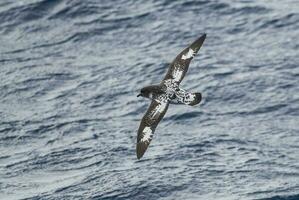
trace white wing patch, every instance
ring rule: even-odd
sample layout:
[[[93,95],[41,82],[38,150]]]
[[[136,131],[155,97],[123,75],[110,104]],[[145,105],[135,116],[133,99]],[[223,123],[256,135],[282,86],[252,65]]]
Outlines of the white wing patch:
[[[143,136],[141,140],[141,142],[149,142],[149,141],[152,137],[153,136],[153,132],[151,128],[146,126],[143,131]]]
[[[178,69],[180,68],[176,68],[173,72],[173,77],[175,81],[179,81],[183,74],[183,71],[181,70]],[[182,58],[184,56],[183,54]]]
[[[193,49],[189,48],[188,52],[186,53],[188,54],[182,55],[181,59],[185,60],[188,59],[193,58],[195,54],[195,51]]]
[[[164,85],[167,87],[167,91],[175,91],[179,86],[178,87],[178,82],[173,79],[168,79],[164,81]]]
[[[154,118],[158,113],[162,113],[165,109],[167,105],[167,103],[166,102],[162,102],[160,101],[158,105],[159,106],[154,107],[156,108],[152,110],[151,113],[151,117]]]

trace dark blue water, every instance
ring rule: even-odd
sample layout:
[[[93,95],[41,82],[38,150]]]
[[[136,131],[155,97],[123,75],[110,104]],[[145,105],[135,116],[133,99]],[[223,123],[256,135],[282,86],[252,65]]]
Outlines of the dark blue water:
[[[2,0],[0,6],[0,199],[93,199],[118,200],[123,199],[166,200],[179,199],[236,200],[240,199],[299,200],[299,4],[297,0],[274,1],[221,0],[195,1],[149,0],[145,1],[123,0],[83,0]],[[199,54],[192,62],[187,75],[182,84],[182,88],[203,93],[203,102],[195,107],[171,105],[165,117],[159,125],[152,142],[144,157],[138,162],[135,153],[135,144],[139,123],[150,102],[136,97],[141,87],[159,82],[167,71],[167,64],[183,49],[203,33],[207,33],[207,38]]]

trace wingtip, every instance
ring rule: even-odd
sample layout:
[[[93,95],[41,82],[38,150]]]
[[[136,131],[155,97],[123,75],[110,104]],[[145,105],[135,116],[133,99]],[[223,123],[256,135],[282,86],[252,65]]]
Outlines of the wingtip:
[[[147,148],[144,144],[145,143],[138,142],[136,146],[136,155],[138,160],[140,160],[143,156]]]
[[[200,38],[200,40],[204,41],[206,38],[207,34],[205,32]]]
[[[137,159],[140,160],[143,156],[143,154],[138,154],[137,152]]]
[[[199,93],[193,93],[195,94],[195,98],[193,102],[192,101],[190,105],[193,106],[194,106],[200,103],[202,99],[202,94],[198,92]]]
[[[195,49],[196,54],[202,46],[206,38],[207,34],[205,33],[201,35],[197,40],[193,42],[190,46],[194,51]]]

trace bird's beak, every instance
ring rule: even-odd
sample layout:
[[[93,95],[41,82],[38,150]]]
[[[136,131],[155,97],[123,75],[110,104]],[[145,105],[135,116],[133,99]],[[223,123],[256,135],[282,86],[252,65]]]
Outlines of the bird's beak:
[[[137,97],[142,96],[141,94],[138,94]]]

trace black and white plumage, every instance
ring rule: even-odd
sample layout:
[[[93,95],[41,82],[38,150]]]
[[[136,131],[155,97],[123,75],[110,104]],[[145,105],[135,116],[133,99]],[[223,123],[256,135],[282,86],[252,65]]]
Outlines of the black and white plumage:
[[[170,65],[166,75],[160,84],[148,86],[141,89],[140,94],[136,97],[140,96],[148,98],[152,100],[150,106],[143,117],[140,124],[138,131],[136,151],[138,160],[142,157],[147,149],[153,137],[156,128],[161,120],[164,116],[170,104],[184,104],[193,106],[199,103],[202,98],[201,93],[193,93],[187,92],[179,87],[181,82],[185,75],[188,70],[190,62],[197,53],[201,47],[206,37],[206,34],[204,34],[181,52],[174,60]]]

